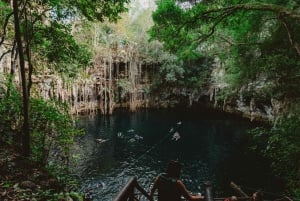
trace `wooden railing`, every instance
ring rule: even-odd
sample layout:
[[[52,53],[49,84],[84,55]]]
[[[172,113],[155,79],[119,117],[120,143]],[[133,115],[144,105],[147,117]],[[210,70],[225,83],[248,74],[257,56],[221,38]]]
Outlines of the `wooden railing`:
[[[141,198],[143,194],[147,200],[151,200],[148,193],[138,184],[137,179],[136,177],[132,177],[123,188],[115,198],[114,201],[139,201]],[[205,187],[205,201],[214,201],[213,195],[212,192],[212,186],[210,182],[206,182],[204,183]],[[139,192],[139,193],[135,191],[138,190]]]
[[[136,177],[132,177],[123,188],[115,198],[114,201],[139,201],[140,199],[140,194],[136,194],[135,191],[137,190],[149,200],[151,200],[147,192],[138,184],[137,179]]]
[[[212,192],[212,186],[211,182],[208,181],[204,183],[205,187],[205,196],[204,194],[205,201],[214,201],[214,200]]]

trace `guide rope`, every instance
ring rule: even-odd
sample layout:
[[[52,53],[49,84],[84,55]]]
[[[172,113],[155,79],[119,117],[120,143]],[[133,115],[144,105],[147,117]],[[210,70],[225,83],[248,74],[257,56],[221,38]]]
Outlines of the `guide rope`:
[[[153,150],[159,145],[164,142],[167,138],[174,134],[175,133],[173,133],[174,130],[175,132],[178,127],[178,123],[176,129],[173,129],[173,128],[172,126],[169,132],[164,136],[163,137],[162,139],[153,145],[146,151],[133,161],[134,162],[129,165],[132,166],[134,165],[146,155],[150,153]],[[173,130],[172,132],[171,130]]]

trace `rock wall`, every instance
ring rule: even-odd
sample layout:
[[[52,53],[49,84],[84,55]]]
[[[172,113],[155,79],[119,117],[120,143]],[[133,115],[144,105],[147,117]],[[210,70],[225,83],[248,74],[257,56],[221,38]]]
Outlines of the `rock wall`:
[[[35,89],[44,99],[49,99],[54,97],[60,101],[70,103],[72,114],[87,113],[95,113],[99,111],[104,114],[111,114],[116,107],[128,107],[131,111],[135,111],[138,107],[147,107],[149,102],[149,93],[144,89],[149,88],[150,82],[148,76],[141,78],[141,74],[137,68],[147,68],[147,66],[136,62],[119,63],[111,62],[113,63],[102,61],[104,62],[94,64],[94,66],[86,69],[80,76],[80,78],[73,80],[66,80],[57,75],[44,73],[45,74],[34,77]],[[121,86],[120,82],[125,82],[125,86]]]
[[[126,53],[125,49],[120,49],[106,56],[96,55],[93,61],[93,65],[83,70],[77,78],[73,79],[60,75],[53,70],[45,67],[36,74],[32,75],[32,81],[31,96],[41,97],[45,99],[50,99],[54,98],[70,105],[72,114],[87,113],[93,113],[100,112],[104,114],[112,114],[116,107],[128,107],[131,111],[135,111],[138,107],[148,107],[150,98],[149,93],[149,89],[153,75],[154,75],[156,66],[145,62],[130,50]],[[13,67],[14,71],[14,81],[18,87],[20,84],[20,77],[17,62],[12,66],[11,54],[6,54],[0,61],[0,71],[1,75],[10,74]],[[0,50],[0,55],[7,51],[3,46]]]
[[[32,94],[47,99],[55,98],[70,105],[73,114],[102,112],[104,114],[111,114],[118,107],[126,107],[133,111],[142,107],[169,107],[175,106],[181,101],[180,97],[168,100],[168,94],[163,97],[151,97],[149,91],[153,77],[157,70],[157,66],[152,64],[148,64],[133,54],[127,54],[122,50],[110,55],[112,57],[105,57],[98,55],[94,57],[93,66],[88,68],[81,72],[77,79],[70,79],[59,75],[49,69],[44,69],[42,74],[33,75],[32,80],[33,81]],[[263,100],[259,99],[252,93],[262,88],[267,82],[262,78],[257,81],[242,87],[235,93],[239,96],[231,97],[222,97],[228,86],[224,79],[226,73],[221,63],[217,59],[212,69],[210,82],[207,88],[196,93],[183,90],[175,89],[169,91],[170,94],[174,93],[187,98],[186,106],[196,102],[200,102],[206,105],[231,113],[237,113],[252,120],[274,121],[276,116],[284,109],[284,103],[271,97]],[[0,62],[0,73],[5,74],[10,74],[12,64],[10,54],[6,54]],[[14,72],[15,74],[15,82],[19,85],[19,72],[16,64]],[[0,53],[6,51],[3,46]]]
[[[215,108],[231,113],[235,113],[239,114],[244,117],[248,118],[252,121],[275,121],[278,116],[284,109],[287,103],[283,101],[275,99],[274,97],[264,97],[262,98],[257,96],[257,93],[263,90],[264,87],[271,84],[262,76],[254,82],[250,83],[246,86],[242,86],[239,90],[232,93],[233,94],[238,94],[238,96],[224,97],[224,91],[228,89],[228,85],[224,80],[226,72],[221,64],[216,61],[218,65],[214,65],[211,76],[211,80],[210,87],[206,91],[202,93],[202,98],[206,96],[210,97],[206,99],[208,104]]]

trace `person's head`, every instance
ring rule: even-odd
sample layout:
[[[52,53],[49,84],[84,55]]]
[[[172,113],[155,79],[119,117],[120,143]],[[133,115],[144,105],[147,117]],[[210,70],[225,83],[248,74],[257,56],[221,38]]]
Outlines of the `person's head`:
[[[260,191],[256,191],[258,192],[253,193],[252,198],[253,201],[263,201],[263,195]]]
[[[171,160],[168,165],[167,168],[166,173],[167,173],[169,177],[179,178],[181,169],[181,164],[177,161]]]

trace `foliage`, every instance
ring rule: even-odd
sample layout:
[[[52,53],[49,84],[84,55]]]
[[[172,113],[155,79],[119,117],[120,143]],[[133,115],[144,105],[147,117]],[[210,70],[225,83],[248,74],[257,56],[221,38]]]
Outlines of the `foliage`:
[[[2,77],[0,83],[0,132],[1,134],[0,139],[10,144],[16,145],[20,145],[18,140],[18,135],[20,134],[21,130],[21,122],[22,120],[21,115],[22,111],[21,106],[21,98],[20,94],[17,90],[12,84],[7,77]],[[8,90],[9,87],[9,92]]]
[[[68,106],[53,100],[52,101],[48,101],[41,99],[31,99],[31,108],[32,146],[32,158],[44,164],[48,161],[50,152],[55,155],[57,160],[68,160],[69,154],[70,146],[73,142],[73,138],[78,135],[82,133],[82,131],[75,128],[74,123],[70,115],[68,110]]]
[[[77,43],[74,38],[71,34],[71,30],[69,26],[62,24],[60,24],[54,21],[47,26],[42,24],[37,30],[33,39],[32,50],[37,54],[39,58],[45,58],[48,60],[47,64],[53,64],[56,71],[72,77],[76,76],[78,74],[79,70],[90,65],[91,54],[90,50],[86,47]],[[64,44],[64,48],[62,48],[61,44]]]
[[[4,25],[6,16],[10,13],[12,12],[10,7],[5,2],[1,0],[0,3],[0,23],[1,27]],[[3,31],[2,29],[1,31]],[[2,34],[1,35],[2,37]]]
[[[52,161],[51,162],[47,164],[46,169],[50,172],[52,176],[56,178],[60,185],[65,187],[65,191],[70,192],[74,191],[78,191],[79,187],[79,185],[78,178],[74,175],[72,174],[72,170],[68,167],[64,165],[59,164]],[[65,193],[60,195],[66,195]],[[55,194],[54,197],[56,196]]]
[[[73,1],[69,0],[71,1],[67,1],[68,5],[68,8],[71,8],[73,12],[80,11],[88,20],[92,20],[96,19],[100,21],[104,21],[105,17],[112,21],[115,21],[119,19],[119,13],[121,13],[127,11],[127,9],[125,6],[126,3],[129,3],[129,0],[110,0],[102,1],[96,0],[98,1],[90,0],[77,0]]]
[[[74,121],[70,115],[66,105],[64,105],[55,101],[47,101],[40,99],[31,99],[31,122],[30,127],[32,128],[31,135],[31,159],[37,162],[42,167],[47,165],[50,172],[57,178],[61,185],[66,185],[68,188],[77,189],[77,182],[69,173],[67,166],[66,166],[69,159],[69,154],[70,148],[73,142],[73,138],[78,135],[83,133],[82,131],[74,127]],[[0,112],[1,129],[1,140],[14,145],[19,145],[17,140],[22,128],[20,116],[21,110],[21,97],[18,91],[13,88],[11,90],[10,96],[5,96],[0,103]],[[51,192],[47,193],[42,191],[35,196],[38,197],[49,200],[57,200],[57,198],[63,198],[70,197],[79,199],[83,198],[79,194],[74,192],[68,193],[54,194]]]
[[[0,28],[1,26],[0,33],[0,47],[6,38],[7,38],[11,39],[13,34],[11,30],[12,28],[9,23],[9,17],[7,16],[11,16],[12,12],[12,10],[4,1],[0,0]],[[1,54],[0,57],[1,59]],[[4,28],[5,26],[5,30]]]
[[[208,58],[201,57],[195,58],[190,58],[180,59],[174,55],[165,53],[160,56],[160,60],[161,64],[159,68],[159,72],[156,76],[151,88],[152,93],[164,93],[173,96],[184,96],[182,97],[192,96],[198,93],[205,88],[206,84],[209,82],[209,78],[211,71],[211,64],[212,60]]]
[[[183,10],[176,6],[175,1],[164,1],[159,4],[157,9],[152,16],[155,23],[151,29],[150,32],[151,37],[165,42],[164,47],[168,50],[178,55],[178,52],[183,52],[183,47],[187,47],[184,45],[187,41],[191,42],[191,37],[190,39],[189,34],[185,35],[182,35],[187,34],[179,29],[180,23],[185,17]],[[172,39],[167,41],[166,39]]]
[[[211,55],[219,57],[224,64],[227,74],[227,81],[235,87],[239,87],[252,81],[263,75],[268,79],[276,82],[278,80],[285,80],[284,83],[275,83],[275,87],[270,90],[278,91],[275,93],[290,93],[296,88],[294,83],[299,83],[299,59],[298,44],[294,41],[299,41],[300,37],[299,26],[299,15],[294,10],[297,4],[295,1],[281,2],[283,1],[262,1],[258,2],[248,1],[202,1],[188,7],[184,7],[176,1],[168,0],[159,3],[158,8],[153,14],[153,19],[155,23],[150,32],[152,37],[164,42],[164,47],[180,56],[186,55],[201,54]],[[284,84],[292,85],[293,89],[285,91],[281,89]],[[282,16],[278,18],[279,13],[287,13]],[[182,1],[188,4],[188,1]]]
[[[125,98],[126,94],[127,94],[133,91],[133,87],[131,82],[126,79],[119,79],[117,83],[118,88],[119,88],[121,93],[120,94],[121,97],[119,98],[123,98],[121,99]]]
[[[170,83],[174,82],[183,77],[184,71],[183,66],[182,68],[182,63],[178,62],[178,59],[174,56],[167,54],[165,58],[164,59],[166,60],[162,60],[162,65],[159,70],[159,77],[160,75],[163,79],[161,80],[165,83]]]
[[[71,117],[67,105],[54,101],[32,98],[30,110],[31,118],[30,126],[31,130],[31,139],[32,159],[38,162],[42,165],[46,165],[48,161],[50,153],[55,156],[54,160],[58,162],[64,162],[68,159],[70,146],[73,142],[73,138],[78,135],[82,134],[82,130],[77,129],[74,125],[74,121]],[[12,83],[4,83],[1,88],[0,92],[1,96],[0,100],[0,118],[1,140],[14,145],[20,145],[20,143],[17,139],[21,132],[22,126],[22,106],[21,95]],[[10,90],[8,91],[8,86]]]
[[[68,200],[73,199],[71,200],[83,201],[83,199],[82,195],[78,194],[80,193],[74,192],[67,192],[69,193],[65,193],[53,194],[51,197],[53,198],[48,199],[49,201],[64,200]]]
[[[54,193],[50,190],[45,190],[47,191],[42,191],[38,192],[35,196],[36,198],[40,198],[38,200],[56,201],[59,200],[73,200],[82,201],[84,200],[82,195],[79,193],[71,191],[72,192],[66,192]]]
[[[95,54],[100,55],[109,59],[109,57],[116,55],[124,57],[130,59],[133,55],[136,56],[137,62],[141,62],[144,64],[156,64],[161,62],[159,56],[164,53],[162,49],[162,44],[157,41],[149,42],[147,32],[149,28],[152,23],[151,16],[151,11],[152,10],[148,9],[136,16],[132,16],[128,14],[123,14],[121,19],[116,23],[111,23],[106,21],[100,25],[95,23],[90,26],[94,28],[86,31],[85,35],[89,35],[91,39],[94,38],[94,33],[97,34],[96,37],[97,45],[95,49]]]
[[[284,178],[288,182],[287,185],[291,190],[292,188],[292,192],[296,197],[297,193],[296,191],[299,187],[299,180],[300,174],[299,170],[300,156],[300,138],[299,133],[295,132],[299,130],[300,121],[299,116],[299,105],[298,105],[292,109],[294,109],[293,113],[282,116],[278,124],[274,125],[270,128],[259,127],[254,129],[250,132],[255,142],[252,148],[256,151],[260,151],[267,158],[271,159],[272,163],[272,168],[279,177]]]
[[[158,86],[164,86],[165,90],[170,87],[179,89],[176,91],[185,91],[185,93],[176,95],[189,96],[202,90],[208,81],[209,75],[212,72],[210,67],[212,63],[209,55],[205,56],[201,53],[200,48],[198,48],[198,43],[193,39],[196,37],[196,33],[187,31],[187,29],[183,28],[183,22],[189,18],[190,14],[178,6],[175,1],[168,0],[159,3],[157,10],[152,15],[155,24],[151,28],[149,32],[152,41],[155,39],[162,41],[165,49],[172,54],[167,54],[170,59],[160,59],[161,66],[160,71],[153,88],[161,88]],[[172,55],[176,55],[176,59]]]

